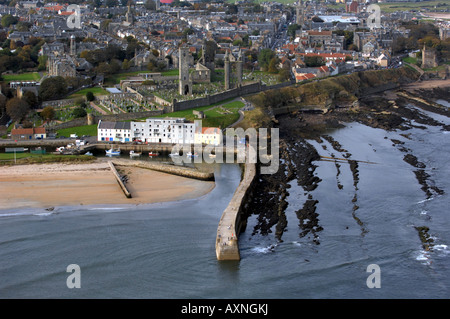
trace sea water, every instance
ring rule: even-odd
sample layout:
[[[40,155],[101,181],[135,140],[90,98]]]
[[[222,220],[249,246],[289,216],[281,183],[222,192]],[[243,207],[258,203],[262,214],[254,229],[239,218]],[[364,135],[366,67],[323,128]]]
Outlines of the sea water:
[[[302,237],[295,211],[301,208],[306,198],[303,190],[294,182],[289,190],[287,216],[288,224],[281,241],[275,240],[274,232],[266,236],[251,234],[256,221],[254,216],[249,217],[246,231],[239,236],[241,260],[237,262],[218,262],[215,253],[215,239],[218,222],[239,183],[241,172],[237,164],[221,164],[216,171],[216,187],[208,194],[196,199],[150,205],[69,207],[57,208],[52,212],[37,210],[17,212],[5,211],[0,212],[0,298],[255,298],[450,298],[450,250],[450,214],[449,210],[450,178],[448,159],[450,152],[449,135],[438,127],[416,128],[406,131],[388,132],[351,122],[344,128],[329,133],[352,155],[352,159],[371,163],[359,162],[359,181],[356,189],[348,163],[342,161],[338,177],[334,162],[317,160],[315,174],[322,179],[312,194],[319,202],[316,210],[322,231],[318,232],[318,244],[307,237]],[[390,139],[397,139],[426,166],[429,181],[445,192],[427,199],[413,172],[416,168],[403,161],[404,153]],[[81,288],[68,289],[66,282],[68,276],[67,265],[79,264]],[[432,251],[424,251],[416,227],[427,226],[435,244]],[[381,288],[368,288],[368,265],[379,265]],[[325,149],[311,141],[321,155],[328,156],[333,152],[331,144]],[[353,199],[356,193],[359,209],[352,215]],[[337,179],[343,188],[337,188]]]

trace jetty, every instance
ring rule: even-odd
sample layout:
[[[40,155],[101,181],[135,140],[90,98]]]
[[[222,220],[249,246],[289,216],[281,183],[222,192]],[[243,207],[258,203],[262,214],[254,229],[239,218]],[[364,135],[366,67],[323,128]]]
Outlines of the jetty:
[[[245,225],[245,221],[242,216],[247,204],[249,196],[251,196],[251,190],[256,174],[256,165],[253,163],[246,163],[245,168],[244,175],[229,204],[222,214],[217,231],[215,247],[216,249],[216,255],[218,260],[229,260],[240,261],[240,255],[238,241],[238,236]]]
[[[119,185],[127,198],[131,198],[132,197],[131,194],[125,185],[120,175],[117,171],[112,161],[109,161],[108,163],[110,167],[112,172],[116,179]]]

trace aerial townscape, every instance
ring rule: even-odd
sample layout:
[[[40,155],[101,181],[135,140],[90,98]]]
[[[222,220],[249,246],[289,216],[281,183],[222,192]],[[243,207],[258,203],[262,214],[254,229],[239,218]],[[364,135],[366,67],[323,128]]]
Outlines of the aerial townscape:
[[[446,0],[211,0],[0,0],[0,194],[0,218],[30,211],[46,216],[66,211],[67,207],[78,207],[80,212],[94,205],[122,206],[129,214],[141,214],[140,204],[157,215],[156,203],[169,202],[178,205],[169,215],[186,209],[192,216],[201,211],[198,224],[212,216],[212,253],[220,263],[254,258],[256,269],[261,257],[277,253],[292,264],[293,250],[301,251],[300,264],[325,270],[316,273],[333,281],[344,273],[334,274],[317,265],[330,264],[325,255],[349,268],[366,259],[366,255],[380,257],[379,263],[394,268],[387,255],[400,262],[406,253],[400,249],[416,252],[412,262],[435,263],[436,271],[443,274],[448,257],[450,218],[435,217],[434,212],[446,209],[445,200],[450,187],[445,159],[450,151],[447,134],[450,129],[450,2]],[[210,278],[198,283],[200,292],[181,294],[179,286],[168,292],[146,292],[134,286],[104,295],[87,290],[85,297],[136,296],[183,298],[193,296],[209,299]],[[415,298],[414,290],[402,283],[384,297]],[[235,293],[231,298],[272,298],[258,290]],[[15,281],[10,296],[37,297]],[[418,278],[413,287],[422,287],[428,275],[412,269],[409,278]],[[360,247],[374,247],[376,241],[382,241],[388,253],[359,251]],[[346,256],[331,258],[339,245],[351,245]],[[348,286],[344,297],[372,297]],[[431,284],[424,289],[437,298],[445,297],[445,293]],[[323,288],[309,295],[313,298],[336,297]],[[281,295],[290,299],[303,296],[288,294],[304,284],[297,278],[295,286]],[[219,147],[229,144],[236,149],[225,158]],[[270,284],[283,291],[282,284],[266,274]],[[344,211],[346,217],[330,216],[330,211]],[[258,274],[249,271],[249,278],[259,281]],[[245,152],[247,160],[241,160],[239,146]],[[255,162],[248,159],[253,150],[257,153]],[[172,231],[183,234],[185,224]],[[401,215],[385,225],[395,212]],[[184,254],[171,252],[172,260]],[[161,277],[170,269],[160,268]],[[218,290],[211,295],[224,298]],[[115,226],[115,219],[103,223]],[[287,241],[293,247],[282,249]],[[198,277],[203,270],[193,270]]]

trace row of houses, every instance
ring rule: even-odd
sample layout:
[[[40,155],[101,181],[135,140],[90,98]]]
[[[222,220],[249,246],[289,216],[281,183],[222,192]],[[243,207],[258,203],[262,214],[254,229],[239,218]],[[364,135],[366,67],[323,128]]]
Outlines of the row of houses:
[[[188,122],[183,118],[178,118],[167,117],[163,118],[148,118],[144,121],[138,122],[119,122],[99,121],[98,125],[97,140],[103,142],[120,142],[124,143],[129,142],[159,143],[174,144],[201,144],[220,145],[222,141],[222,131],[218,128],[201,126],[201,121]]]

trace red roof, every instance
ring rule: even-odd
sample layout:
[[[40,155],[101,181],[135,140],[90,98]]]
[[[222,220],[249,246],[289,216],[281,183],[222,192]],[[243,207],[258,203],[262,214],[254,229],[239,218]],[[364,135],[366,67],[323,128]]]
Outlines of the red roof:
[[[55,5],[55,6],[44,7],[41,9],[52,11],[59,11],[65,8],[64,7],[64,6],[59,5]]]
[[[296,78],[297,81],[301,81],[311,79],[315,77],[316,77],[316,75],[311,73],[306,73],[308,74],[301,75],[297,75]]]
[[[43,127],[36,127],[38,128],[34,128],[16,129],[12,129],[11,131],[11,135],[25,135],[42,134],[46,134],[46,129]]]

